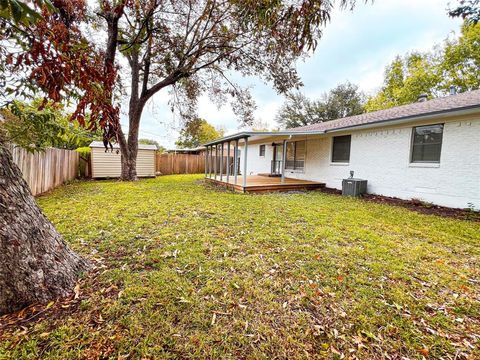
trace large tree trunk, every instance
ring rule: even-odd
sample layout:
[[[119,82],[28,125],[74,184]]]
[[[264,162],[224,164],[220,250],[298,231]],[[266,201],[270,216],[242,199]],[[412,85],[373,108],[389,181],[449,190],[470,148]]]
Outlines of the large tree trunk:
[[[129,131],[128,140],[126,139],[124,134],[120,128],[119,142],[121,153],[121,180],[126,181],[135,181],[138,179],[136,169],[136,162],[138,151],[138,130],[140,118],[136,119],[136,121],[132,121],[132,118],[130,118],[130,126]],[[137,128],[137,130],[132,130],[132,128]]]
[[[14,164],[9,150],[4,142],[0,138],[0,314],[9,313],[35,303],[42,303],[57,298],[68,296],[72,292],[80,272],[85,271],[88,267],[88,263],[68,247],[62,237],[38,207],[27,184],[24,180],[18,167]]]
[[[122,130],[120,128],[119,139],[119,143],[121,151],[121,180],[126,181],[137,181],[136,162],[138,151],[138,145],[139,129],[141,117],[146,100],[147,99],[139,99],[134,89],[131,96],[129,104],[129,124],[128,139],[126,139]]]
[[[136,164],[136,152],[134,155],[132,151],[127,151],[127,155],[123,155],[123,151],[122,153],[121,160],[121,180],[126,181],[136,181],[137,179]]]

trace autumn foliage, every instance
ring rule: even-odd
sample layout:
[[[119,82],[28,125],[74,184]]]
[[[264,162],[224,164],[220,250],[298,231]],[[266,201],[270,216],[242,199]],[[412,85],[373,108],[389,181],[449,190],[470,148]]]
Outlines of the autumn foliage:
[[[26,74],[18,87],[14,89],[16,93],[21,92],[24,96],[39,90],[45,95],[44,105],[49,100],[59,102],[65,99],[75,100],[76,106],[71,118],[89,129],[94,130],[98,127],[118,127],[119,108],[112,103],[112,96],[117,76],[117,69],[113,64],[106,61],[105,52],[97,49],[86,38],[82,32],[80,24],[86,21],[86,2],[82,0],[52,0],[53,7],[43,6],[38,11],[42,13],[42,18],[37,21],[34,26],[22,26],[21,36],[16,35],[15,41],[22,43],[22,51],[11,52],[6,55],[6,64],[11,73],[20,74]],[[87,112],[90,114],[89,121],[85,121]]]
[[[86,126],[91,129],[101,126],[106,132],[104,143],[114,135],[119,143],[122,155],[122,180],[135,180],[140,122],[145,105],[159,91],[169,88],[172,108],[185,119],[195,118],[198,98],[206,93],[218,106],[229,103],[240,121],[246,124],[253,123],[255,104],[248,87],[238,84],[232,77],[233,72],[245,77],[255,76],[270,84],[280,94],[301,86],[302,82],[295,69],[297,60],[312,54],[322,34],[323,27],[328,23],[335,2],[331,0],[320,1],[300,0],[289,1],[253,0],[228,0],[224,1],[206,0],[140,0],[100,1],[94,11],[87,14],[87,2],[80,0],[54,0],[51,7],[36,4],[42,10],[43,18],[31,28],[24,26],[24,52],[9,55],[9,67],[26,72],[30,91],[41,89],[53,102],[70,96],[77,102],[73,118],[84,125],[86,113],[91,113],[91,121]],[[128,118],[128,135],[119,126],[119,108],[112,103],[114,87],[119,84],[115,59],[117,54],[125,60],[122,70],[129,85]],[[87,40],[83,30],[102,33],[106,39],[95,39],[95,44]],[[342,0],[336,3],[343,7],[355,5],[355,0]]]

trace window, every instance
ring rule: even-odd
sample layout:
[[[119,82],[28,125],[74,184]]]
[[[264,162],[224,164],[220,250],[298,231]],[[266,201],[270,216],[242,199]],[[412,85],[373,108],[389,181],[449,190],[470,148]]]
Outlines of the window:
[[[341,136],[333,137],[332,156],[332,162],[348,163],[350,158],[351,139],[351,135]]]
[[[265,155],[265,153],[266,145],[260,145],[259,150],[259,156],[264,157]]]
[[[414,163],[439,163],[440,159],[443,131],[443,123],[434,125],[414,127],[412,137],[411,162]]]
[[[305,158],[306,141],[297,141],[295,142],[288,142],[286,145],[286,158],[285,169],[292,170],[303,170],[304,166]]]

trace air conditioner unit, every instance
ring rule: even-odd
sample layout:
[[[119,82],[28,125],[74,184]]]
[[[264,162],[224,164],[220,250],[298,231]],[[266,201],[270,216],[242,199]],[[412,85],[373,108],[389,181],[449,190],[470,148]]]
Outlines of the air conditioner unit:
[[[342,184],[342,195],[347,196],[352,196],[356,197],[366,193],[367,189],[367,180],[360,179],[354,178],[350,178],[346,179],[343,179]]]

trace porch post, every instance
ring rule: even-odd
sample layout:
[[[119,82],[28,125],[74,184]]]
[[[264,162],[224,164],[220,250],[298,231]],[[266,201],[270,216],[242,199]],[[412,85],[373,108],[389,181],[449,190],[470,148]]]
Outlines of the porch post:
[[[247,159],[248,141],[248,137],[245,137],[244,140],[245,144],[244,151],[244,155],[243,174],[243,189],[245,192],[245,190],[247,183]]]
[[[215,152],[214,173],[214,177],[216,181],[217,175],[217,168],[218,152],[218,146],[219,145],[215,144]]]
[[[234,151],[234,181],[235,185],[237,184],[238,170],[238,148],[239,140],[237,139],[235,140]]]
[[[213,164],[212,162],[213,158],[213,147],[211,144],[209,154],[209,178],[212,178]]]
[[[207,178],[207,172],[208,168],[207,170],[208,158],[208,145],[206,148],[205,155],[204,164],[205,162],[204,166],[205,178]]]
[[[229,183],[230,171],[230,141],[228,141],[227,144],[227,166],[226,179],[227,183]]]
[[[286,149],[287,139],[283,140],[282,157],[282,161],[281,178],[281,183],[284,183],[285,177],[286,158]]]
[[[223,177],[223,165],[224,149],[224,144],[222,141],[221,145],[220,154],[220,181],[222,181]]]

